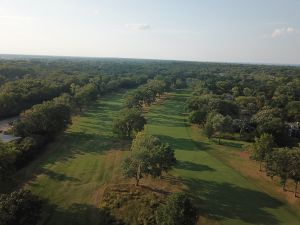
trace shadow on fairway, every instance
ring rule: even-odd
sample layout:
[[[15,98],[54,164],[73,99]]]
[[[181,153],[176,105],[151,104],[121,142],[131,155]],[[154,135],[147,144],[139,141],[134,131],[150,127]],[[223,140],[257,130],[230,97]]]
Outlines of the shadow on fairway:
[[[53,171],[46,169],[44,169],[43,172],[43,174],[47,175],[49,178],[60,181],[71,181],[76,182],[81,180],[78,179],[70,176],[64,175],[66,174],[57,173]]]
[[[198,172],[203,171],[214,171],[216,170],[206,165],[200,164],[195,163],[187,161],[179,161],[177,165],[175,167],[176,169],[180,169],[194,171],[200,171]]]
[[[104,224],[119,225],[124,224],[120,221],[117,221],[108,211],[104,209],[98,208],[92,205],[75,203],[66,209],[64,208],[60,208],[56,205],[50,204],[45,203],[45,208],[47,208],[48,215],[44,219],[44,220],[39,223],[44,225],[49,224],[55,223],[56,225],[58,220],[60,222],[57,224],[65,224],[80,225],[84,224],[95,225]]]
[[[236,142],[229,141],[222,139],[221,140],[220,145],[217,139],[213,139],[212,142],[216,144],[221,146],[225,146],[235,148],[242,148],[243,146],[243,144]]]
[[[193,151],[209,150],[211,148],[209,144],[202,142],[193,141],[193,140],[186,138],[177,138],[165,135],[158,135],[159,138],[163,141],[167,143],[174,149],[178,150]]]
[[[239,187],[229,183],[220,183],[198,179],[186,179],[184,182],[192,193],[199,199],[199,207],[210,217],[217,220],[230,219],[236,219],[241,220],[247,223],[256,224],[274,225],[279,224],[279,221],[271,214],[266,211],[268,209],[274,209],[283,205],[283,203],[262,192],[257,191],[241,187]]]
[[[24,173],[17,174],[7,186],[5,189],[11,190],[9,189],[15,190],[21,187],[26,183],[32,186],[38,186],[38,184],[35,184],[36,179],[39,175],[44,174],[50,178],[54,180],[61,181],[70,181],[75,182],[80,181],[75,178],[67,176],[63,174],[56,173],[47,169],[46,170],[47,166],[57,163],[65,162],[73,159],[81,155],[88,153],[101,154],[105,154],[105,150],[109,150],[109,145],[114,146],[114,140],[109,136],[103,136],[83,133],[77,132],[69,132],[61,135],[61,137],[54,142],[48,145],[46,151],[38,156],[36,160],[32,162],[26,167],[29,170],[27,171],[23,169]]]

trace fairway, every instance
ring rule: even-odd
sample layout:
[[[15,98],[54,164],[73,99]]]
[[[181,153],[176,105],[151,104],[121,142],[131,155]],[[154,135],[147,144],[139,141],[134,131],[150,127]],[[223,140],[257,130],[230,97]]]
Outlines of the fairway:
[[[217,148],[223,148],[224,154],[228,148],[240,148],[241,144],[237,142],[227,143],[227,145],[219,146],[204,139],[199,139],[200,135],[193,129],[189,127],[185,117],[182,115],[184,102],[189,93],[185,91],[181,91],[171,95],[171,97],[162,104],[153,106],[147,115],[148,123],[146,130],[153,135],[157,135],[164,141],[168,142],[176,151],[176,157],[180,163],[177,167],[171,174],[181,178],[186,185],[189,191],[199,198],[199,204],[209,219],[218,221],[222,224],[273,224],[287,224],[294,225],[299,224],[300,216],[290,210],[286,204],[269,195],[256,185],[242,176],[241,174],[226,165],[211,154]]]
[[[99,100],[87,110],[83,115],[75,118],[72,126],[52,144],[47,148],[45,153],[40,156],[31,164],[22,170],[18,175],[21,181],[28,181],[26,187],[39,196],[49,201],[49,205],[48,209],[43,215],[43,221],[39,224],[51,224],[55,225],[60,224],[99,224],[98,218],[99,210],[97,207],[99,196],[98,190],[101,186],[113,177],[121,173],[118,171],[123,152],[119,151],[120,147],[120,141],[116,141],[112,134],[111,128],[113,119],[117,116],[120,109],[122,107],[123,93],[121,94],[114,94]]]

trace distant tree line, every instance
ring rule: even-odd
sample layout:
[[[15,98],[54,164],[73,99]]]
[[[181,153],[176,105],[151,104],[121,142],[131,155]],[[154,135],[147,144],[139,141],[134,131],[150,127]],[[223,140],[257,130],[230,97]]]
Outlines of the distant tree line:
[[[50,100],[61,95],[61,94],[66,93],[73,96],[74,104],[80,111],[86,102],[100,95],[122,88],[132,88],[147,81],[147,76],[126,76],[122,77],[116,76],[106,76],[96,75],[92,76],[86,75],[87,76],[79,75],[62,75],[60,76],[50,76],[38,78],[29,78],[25,77],[14,81],[7,82],[1,86],[0,93],[0,118],[4,118],[14,116],[36,104],[41,103],[46,100]]]

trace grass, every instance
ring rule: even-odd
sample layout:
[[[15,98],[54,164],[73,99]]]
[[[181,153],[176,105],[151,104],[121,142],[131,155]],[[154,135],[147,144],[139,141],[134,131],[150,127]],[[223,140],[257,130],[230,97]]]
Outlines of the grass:
[[[176,151],[176,156],[180,163],[172,173],[173,176],[178,178],[185,184],[187,189],[197,197],[203,215],[206,214],[201,219],[201,224],[235,224],[239,225],[244,224],[299,224],[300,218],[299,213],[293,211],[283,200],[264,191],[266,187],[260,186],[255,182],[236,170],[227,162],[220,157],[215,157],[218,154],[225,158],[234,151],[241,152],[245,143],[236,141],[223,140],[222,145],[220,145],[203,137],[198,129],[188,126],[186,119],[183,115],[183,104],[189,93],[185,91],[181,91],[174,94],[161,105],[153,106],[147,116],[149,124],[146,129],[150,133],[158,136],[164,141],[168,142]]]
[[[43,219],[40,224],[91,224],[91,225],[99,223],[97,216],[100,212],[97,206],[99,200],[100,190],[102,186],[113,179],[117,179],[120,174],[120,162],[124,153],[121,149],[126,149],[128,143],[117,140],[112,134],[111,129],[113,120],[117,115],[122,106],[122,94],[113,94],[98,101],[87,110],[83,115],[75,118],[72,126],[52,144],[35,161],[19,172],[18,177],[18,183],[26,183],[25,187],[29,189],[35,194],[49,201],[49,206],[43,215]]]

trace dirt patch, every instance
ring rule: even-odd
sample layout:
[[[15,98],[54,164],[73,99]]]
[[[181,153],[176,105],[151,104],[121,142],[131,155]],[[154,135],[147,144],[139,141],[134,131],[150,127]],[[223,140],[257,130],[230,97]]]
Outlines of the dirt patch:
[[[249,158],[250,157],[250,153],[245,151],[243,151],[239,153],[239,156],[242,158]]]

